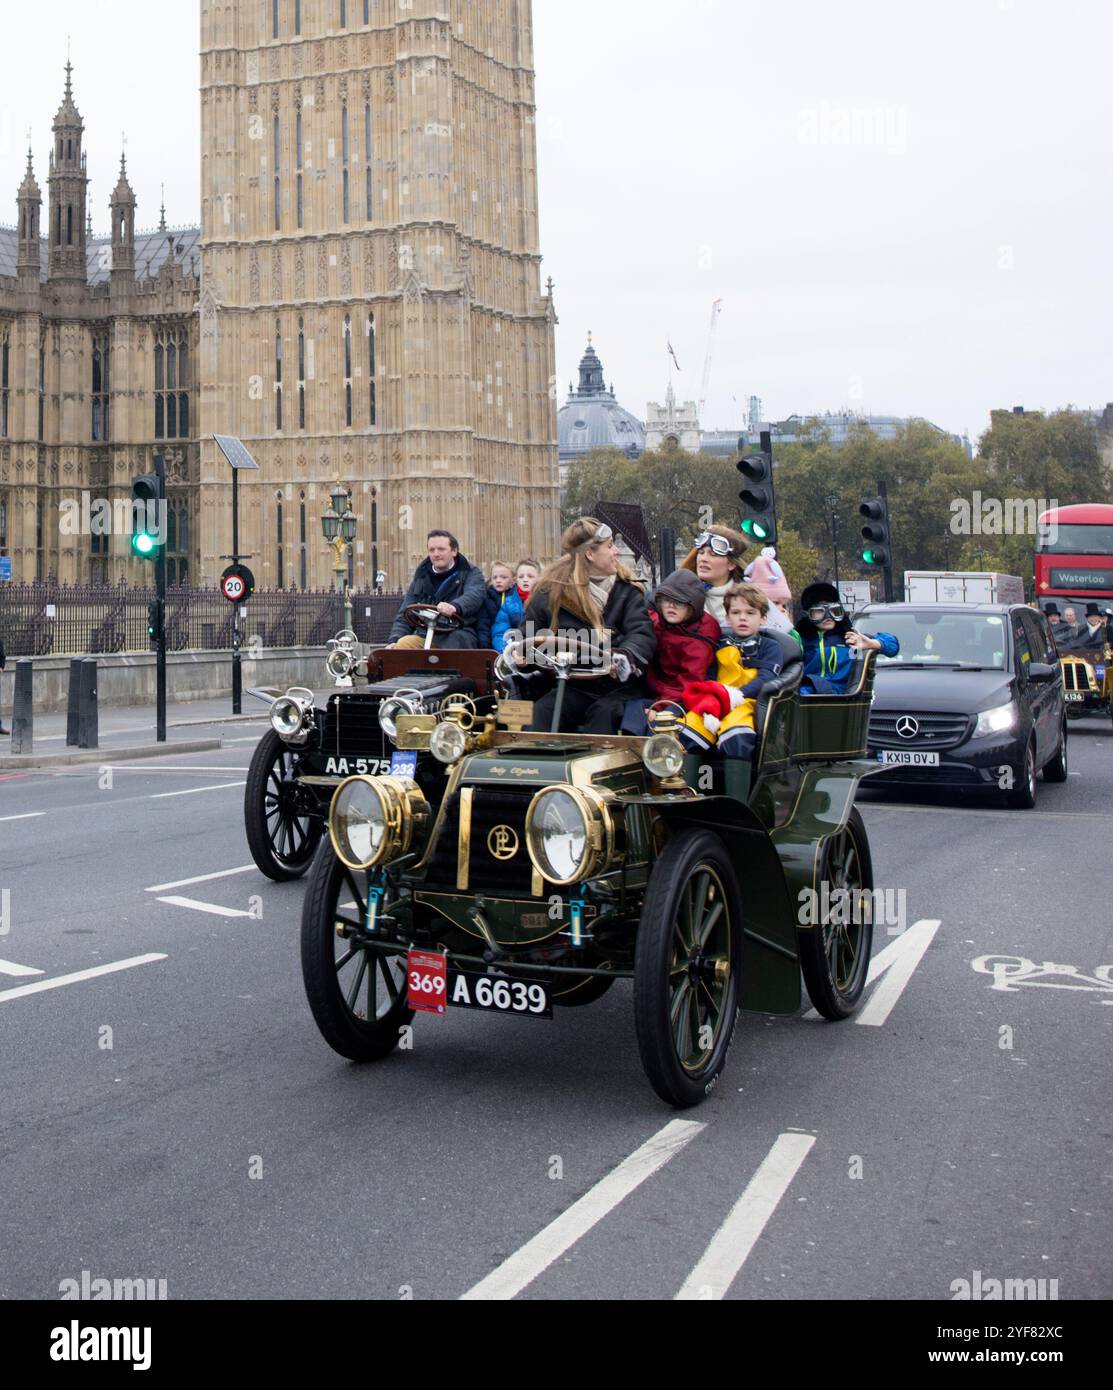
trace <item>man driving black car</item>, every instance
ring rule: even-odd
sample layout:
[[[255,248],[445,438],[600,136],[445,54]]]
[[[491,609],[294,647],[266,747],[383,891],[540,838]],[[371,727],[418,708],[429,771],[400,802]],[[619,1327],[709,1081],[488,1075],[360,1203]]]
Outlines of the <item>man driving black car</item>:
[[[471,564],[460,552],[459,542],[449,531],[434,530],[427,537],[428,557],[417,569],[390,633],[390,647],[395,648],[422,648],[425,644],[425,629],[405,616],[407,609],[421,604],[435,610],[442,618],[459,621],[459,630],[437,633],[433,645],[440,649],[475,649],[478,645],[477,626],[486,595],[486,584],[482,571]]]

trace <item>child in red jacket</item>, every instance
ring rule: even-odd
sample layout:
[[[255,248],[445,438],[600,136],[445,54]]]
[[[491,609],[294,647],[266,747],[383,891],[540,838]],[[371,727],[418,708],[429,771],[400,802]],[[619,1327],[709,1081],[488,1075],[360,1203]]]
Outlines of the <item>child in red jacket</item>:
[[[622,727],[622,733],[644,736],[648,731],[644,712],[656,701],[670,700],[682,705],[683,691],[695,681],[700,681],[716,667],[716,653],[721,637],[721,626],[705,610],[706,591],[694,573],[680,569],[658,586],[650,614],[657,638],[657,651],[643,677],[654,699],[633,701],[628,704]]]

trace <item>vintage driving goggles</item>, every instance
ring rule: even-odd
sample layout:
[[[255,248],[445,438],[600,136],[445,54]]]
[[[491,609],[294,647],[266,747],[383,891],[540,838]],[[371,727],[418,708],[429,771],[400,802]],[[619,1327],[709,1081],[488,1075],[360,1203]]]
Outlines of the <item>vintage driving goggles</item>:
[[[610,540],[614,539],[614,531],[609,525],[601,524],[595,535],[580,544],[579,549],[585,549]]]
[[[697,536],[695,542],[695,549],[699,551],[709,547],[715,555],[723,558],[731,556],[734,552],[734,547],[728,538],[715,534],[704,532]]]
[[[818,624],[828,619],[835,621],[841,621],[846,615],[845,607],[839,603],[825,603],[816,605],[808,609],[808,616],[814,623]]]

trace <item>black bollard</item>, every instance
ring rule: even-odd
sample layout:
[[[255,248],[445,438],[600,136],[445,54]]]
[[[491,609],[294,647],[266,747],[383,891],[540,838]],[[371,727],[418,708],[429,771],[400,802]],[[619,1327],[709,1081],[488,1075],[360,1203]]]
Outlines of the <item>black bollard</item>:
[[[67,731],[66,742],[67,746],[77,746],[79,739],[79,719],[80,681],[83,658],[76,657],[71,659],[69,675],[67,714]]]
[[[83,749],[95,749],[99,746],[98,737],[97,674],[97,663],[95,658],[85,658],[80,664],[79,725],[78,746]]]
[[[16,661],[12,725],[11,750],[13,754],[30,754],[33,750],[33,661],[27,657]]]

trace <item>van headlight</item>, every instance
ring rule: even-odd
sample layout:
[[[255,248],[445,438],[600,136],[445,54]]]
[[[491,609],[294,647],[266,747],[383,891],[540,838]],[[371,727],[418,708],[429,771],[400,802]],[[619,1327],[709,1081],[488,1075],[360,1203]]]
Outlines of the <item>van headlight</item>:
[[[1018,711],[1015,702],[1011,702],[982,712],[978,716],[973,737],[981,737],[1006,732],[1016,727]]]
[[[550,883],[559,886],[571,885],[596,876],[610,866],[616,851],[616,825],[611,806],[598,791],[565,786],[544,788],[533,799],[526,815],[526,835],[527,849],[534,868]]]
[[[270,719],[273,730],[287,743],[298,745],[305,744],[314,727],[312,692],[299,689],[294,689],[278,699],[271,706]]]
[[[407,779],[388,777],[354,777],[343,782],[334,794],[329,811],[329,834],[334,851],[343,863],[353,869],[364,870],[396,860],[414,848],[423,847],[430,820],[430,807],[417,784]]]

